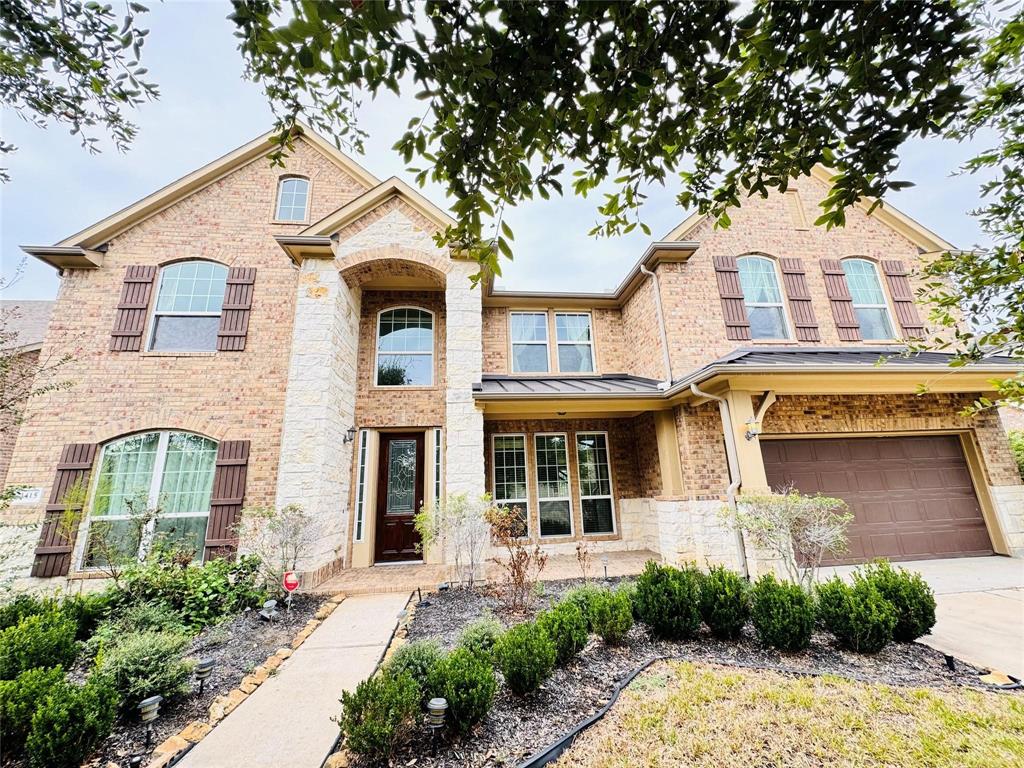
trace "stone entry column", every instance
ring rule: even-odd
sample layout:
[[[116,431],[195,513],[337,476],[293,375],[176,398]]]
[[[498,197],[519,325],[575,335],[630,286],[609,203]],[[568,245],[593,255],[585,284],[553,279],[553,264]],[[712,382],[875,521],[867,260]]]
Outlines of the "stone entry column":
[[[445,480],[444,493],[466,493],[471,497],[478,496],[484,492],[484,462],[483,415],[474,402],[472,395],[472,385],[480,380],[482,368],[482,334],[481,287],[473,288],[468,277],[479,269],[477,262],[454,260],[446,281],[447,355],[445,454],[444,470]]]

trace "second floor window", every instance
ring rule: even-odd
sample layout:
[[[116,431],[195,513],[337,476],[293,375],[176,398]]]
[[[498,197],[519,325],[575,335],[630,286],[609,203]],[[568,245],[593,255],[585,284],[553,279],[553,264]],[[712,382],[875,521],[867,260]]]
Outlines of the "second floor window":
[[[432,386],[434,366],[433,337],[433,315],[426,310],[409,307],[385,310],[378,315],[377,341],[376,386]]]
[[[155,307],[149,349],[157,351],[215,351],[216,347],[228,270],[226,266],[206,261],[189,261],[168,265],[161,270],[157,302]]]
[[[591,316],[587,313],[555,313],[559,372],[571,373],[594,372],[593,347],[591,331]]]
[[[548,333],[547,312],[514,312],[510,314],[512,357],[512,369],[513,373],[528,372],[545,373],[549,371]]]
[[[894,338],[893,327],[885,294],[880,281],[878,271],[874,263],[863,259],[845,259],[842,264],[852,301],[862,340],[890,340]]]
[[[737,266],[752,339],[785,339],[789,337],[782,296],[775,264],[771,259],[758,256],[745,256],[737,259]]]
[[[306,221],[309,195],[309,182],[306,178],[294,177],[289,177],[281,180],[279,184],[275,219],[279,221],[293,221],[302,222]]]

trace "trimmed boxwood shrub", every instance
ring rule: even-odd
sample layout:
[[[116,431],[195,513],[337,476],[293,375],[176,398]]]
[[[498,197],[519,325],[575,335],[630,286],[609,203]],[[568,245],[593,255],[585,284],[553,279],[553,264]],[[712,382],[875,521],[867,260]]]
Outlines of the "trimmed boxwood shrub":
[[[862,569],[855,578],[861,577],[870,582],[895,609],[897,620],[892,637],[899,642],[910,642],[930,632],[936,621],[936,603],[933,591],[920,574],[894,568],[885,560],[876,560]]]
[[[671,566],[665,566],[649,561],[636,581],[634,597],[636,613],[640,620],[649,626],[656,635],[670,639],[686,639],[696,634],[701,626],[700,608],[701,573],[691,566],[681,570]]]
[[[408,674],[414,681],[421,694],[421,699],[425,702],[432,694],[429,689],[428,682],[434,669],[444,658],[445,654],[441,648],[435,641],[421,640],[401,646],[395,652],[386,665],[387,672],[393,676]]]
[[[386,760],[392,755],[398,739],[419,710],[420,693],[415,682],[409,675],[403,674],[396,676],[383,672],[359,683],[354,692],[343,691],[342,696],[342,712],[338,722],[348,749],[376,760]]]
[[[30,730],[33,715],[48,695],[63,685],[65,680],[64,670],[60,667],[38,668],[25,671],[13,680],[0,681],[0,741],[4,751],[12,755],[20,753]]]
[[[117,714],[118,695],[108,679],[101,675],[93,674],[85,684],[80,686],[63,682],[52,688],[33,714],[25,748],[31,768],[78,768],[89,755],[110,733]]]
[[[595,596],[591,604],[591,612],[594,631],[601,636],[605,643],[611,645],[618,645],[624,642],[629,631],[633,626],[632,603],[628,592],[605,590]]]
[[[440,696],[446,698],[448,705],[448,722],[458,732],[466,732],[485,717],[491,706],[498,684],[492,666],[484,659],[465,648],[457,648],[433,667],[427,687],[430,697]]]
[[[822,623],[839,641],[844,648],[863,653],[876,653],[891,641],[897,618],[895,609],[869,581],[857,579],[852,587],[845,584],[838,577],[834,577],[819,588],[818,600]]]
[[[590,607],[595,596],[600,594],[603,590],[599,587],[593,584],[584,584],[567,591],[560,602],[560,604],[568,604],[575,605],[581,612],[587,623],[588,632],[593,630],[591,621]]]
[[[586,644],[588,639],[587,621],[579,607],[575,604],[562,602],[551,609],[543,612],[537,616],[536,621],[556,646],[556,660],[558,664],[565,664],[581,651]]]
[[[0,607],[0,631],[16,625],[24,618],[56,610],[56,601],[52,598],[26,594],[21,594]]]
[[[45,597],[26,594],[19,595],[10,602],[0,607],[0,630],[16,625],[23,619],[30,616],[55,613],[64,616],[76,625],[76,639],[82,640],[90,636],[105,614],[110,600],[108,591],[95,593],[70,595],[61,599],[49,596]]]
[[[459,646],[484,659],[489,663],[493,664],[493,652],[495,644],[504,631],[503,625],[494,616],[485,616],[468,625],[460,635]]]
[[[183,651],[188,643],[188,637],[178,633],[146,631],[125,637],[108,650],[104,650],[98,661],[98,674],[108,679],[119,695],[124,711],[129,712],[141,701],[151,695],[160,695],[169,700],[188,692],[193,663],[182,658]]]
[[[797,651],[805,649],[809,644],[815,622],[815,604],[811,597],[797,584],[777,581],[772,574],[766,574],[757,581],[751,591],[751,618],[762,644],[786,651]]]
[[[711,566],[709,573],[702,578],[700,608],[702,618],[714,636],[723,639],[737,639],[750,615],[749,584],[738,574],[720,565]]]
[[[495,658],[509,688],[514,694],[523,695],[535,691],[550,674],[554,667],[557,653],[555,645],[544,630],[535,622],[527,622],[509,629],[499,640],[495,648]]]
[[[139,603],[125,608],[121,614],[107,619],[99,624],[95,631],[85,642],[83,647],[88,655],[93,657],[102,651],[108,651],[125,638],[131,637],[141,632],[160,631],[187,634],[187,629],[178,613],[163,603]]]
[[[49,611],[44,613],[26,616],[19,623],[0,632],[0,680],[14,679],[23,671],[37,667],[70,666],[77,656],[78,649],[75,639],[77,626],[58,612]]]

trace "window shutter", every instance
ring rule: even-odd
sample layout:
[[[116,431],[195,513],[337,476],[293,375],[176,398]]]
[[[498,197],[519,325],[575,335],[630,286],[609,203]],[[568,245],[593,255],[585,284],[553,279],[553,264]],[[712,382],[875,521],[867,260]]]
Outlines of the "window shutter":
[[[251,308],[256,271],[256,268],[231,267],[226,278],[226,287],[217,342],[217,351],[244,351]]]
[[[87,484],[96,452],[97,444],[74,443],[65,445],[56,469],[55,478],[48,501],[30,576],[42,578],[67,575],[70,569],[75,536],[73,531],[69,537],[61,529],[61,523],[66,511],[80,516],[83,506],[77,502],[70,506],[65,500],[68,491],[79,482]],[[80,521],[76,520],[74,526],[75,531]]]
[[[918,314],[906,267],[902,261],[894,260],[883,260],[882,265],[894,305],[897,317],[903,330],[905,338],[920,338],[924,336],[924,326]]]
[[[796,333],[797,341],[820,341],[820,335],[813,309],[812,302],[805,278],[805,269],[802,260],[797,258],[782,258],[780,264],[783,276],[783,280]]]
[[[231,556],[237,547],[237,538],[235,529],[242,507],[245,491],[250,442],[245,441],[224,441],[219,444],[216,460],[209,519],[205,543],[204,562],[218,557]]]
[[[739,272],[736,258],[732,256],[715,256],[714,263],[728,339],[733,340],[751,340],[749,321],[745,308],[743,293],[739,280]]]
[[[148,307],[150,302],[154,280],[157,272],[157,266],[134,265],[127,267],[123,284],[121,299],[118,305],[111,337],[110,350],[117,352],[136,352],[141,350],[142,340]]]
[[[824,275],[827,293],[831,306],[840,341],[860,341],[859,324],[854,311],[852,298],[849,292],[841,262],[835,259],[822,259],[821,264]]]

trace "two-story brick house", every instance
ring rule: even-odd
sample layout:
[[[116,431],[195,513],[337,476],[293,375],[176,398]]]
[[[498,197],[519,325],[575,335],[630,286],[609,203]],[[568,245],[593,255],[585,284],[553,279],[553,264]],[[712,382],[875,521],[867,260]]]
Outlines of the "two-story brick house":
[[[232,526],[243,506],[300,503],[318,520],[318,545],[305,564],[309,585],[342,569],[421,558],[412,513],[446,493],[487,493],[525,511],[530,536],[553,552],[570,552],[582,538],[596,550],[649,549],[669,560],[710,560],[757,569],[755,554],[724,524],[720,509],[737,495],[787,485],[844,497],[855,512],[849,560],[1024,553],[1024,491],[995,413],[967,419],[959,410],[1020,364],[1003,358],[953,371],[944,355],[929,353],[876,365],[879,355],[922,331],[913,270],[926,255],[952,246],[890,207],[850,210],[846,229],[827,231],[808,225],[828,185],[824,172],[796,181],[788,193],[746,200],[727,231],[694,216],[649,248],[610,293],[516,292],[470,282],[478,266],[436,246],[433,234],[451,221],[446,213],[398,179],[380,180],[306,129],[283,169],[270,166],[268,137],[262,137],[56,245],[24,248],[61,271],[62,282],[46,344],[74,332],[92,341],[67,374],[77,386],[33,400],[15,446],[7,482],[42,489],[45,503],[15,505],[8,514],[42,523],[27,572],[38,579],[89,575],[89,529],[99,520],[115,531],[133,497],[161,507],[159,525],[207,557],[233,547]],[[79,528],[69,541],[55,522],[66,508],[65,490],[79,480],[89,487]]]

